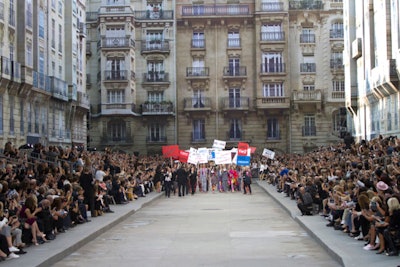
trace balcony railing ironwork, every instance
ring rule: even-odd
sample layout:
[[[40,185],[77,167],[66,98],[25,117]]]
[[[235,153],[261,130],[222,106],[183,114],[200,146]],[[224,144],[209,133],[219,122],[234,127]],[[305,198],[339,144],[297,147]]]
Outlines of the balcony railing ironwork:
[[[261,32],[261,41],[284,41],[285,39],[285,32],[283,31],[279,31],[281,32]]]
[[[224,4],[220,5],[198,5],[182,6],[182,16],[233,16],[251,15],[250,6],[245,4]]]
[[[261,5],[261,11],[266,12],[272,12],[283,11],[284,4],[282,3],[284,2],[275,1],[277,2],[262,2]]]
[[[281,73],[285,72],[285,63],[263,63],[265,64],[261,64],[261,73]]]
[[[316,72],[316,64],[314,63],[301,63],[300,66],[300,72],[307,73],[311,73]]]
[[[205,76],[209,76],[209,68],[207,67],[187,67],[186,70],[186,77],[190,77]]]
[[[239,66],[237,67],[224,67],[223,72],[223,76],[229,76],[233,77],[240,76],[246,76],[247,74],[247,70],[245,66]]]

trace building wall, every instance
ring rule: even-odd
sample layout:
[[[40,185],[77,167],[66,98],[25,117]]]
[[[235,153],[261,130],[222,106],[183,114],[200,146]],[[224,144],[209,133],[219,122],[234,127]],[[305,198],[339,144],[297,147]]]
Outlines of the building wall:
[[[71,137],[71,129],[76,129],[75,134],[81,136],[82,145],[86,146],[86,123],[83,119],[86,115],[88,108],[83,108],[80,116],[75,116],[75,111],[72,107],[73,97],[68,92],[68,86],[74,83],[78,84],[73,76],[67,77],[72,70],[67,70],[71,65],[65,58],[72,58],[72,38],[65,35],[66,31],[65,25],[70,25],[71,17],[66,12],[65,1],[18,1],[0,1],[0,48],[1,63],[0,90],[2,99],[1,122],[3,126],[0,137],[3,142],[11,141],[16,147],[28,143],[33,144],[39,142],[45,145],[73,145],[74,141]],[[84,125],[72,125],[72,118],[79,118],[77,122]],[[81,75],[85,76],[86,70],[82,64]],[[76,33],[76,28],[71,28],[67,31]],[[86,13],[83,7],[79,14]],[[7,70],[8,65],[12,70]]]
[[[346,107],[351,111],[352,133],[359,139],[370,139],[380,135],[384,136],[397,135],[399,131],[399,118],[398,114],[399,104],[399,66],[398,62],[399,54],[399,6],[398,1],[383,0],[369,1],[345,1],[344,7],[346,36],[345,49],[348,59],[345,64],[346,76]]]

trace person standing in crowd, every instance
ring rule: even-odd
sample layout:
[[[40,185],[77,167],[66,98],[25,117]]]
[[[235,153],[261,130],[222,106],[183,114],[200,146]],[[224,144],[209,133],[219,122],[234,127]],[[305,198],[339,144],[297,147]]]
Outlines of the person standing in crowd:
[[[229,190],[228,185],[228,172],[226,168],[224,167],[221,174],[221,187],[220,191],[223,192],[227,192]]]
[[[94,217],[96,216],[95,211],[95,194],[94,189],[95,179],[93,179],[93,175],[90,171],[89,167],[85,167],[83,172],[80,177],[79,180],[80,185],[84,191],[84,198],[83,202],[89,207],[86,209],[91,211],[91,216]]]
[[[172,175],[171,168],[169,167],[167,167],[164,174],[164,184],[165,196],[169,198],[170,198],[170,195],[172,183]]]
[[[178,190],[179,197],[183,197],[185,194],[187,183],[187,174],[186,170],[185,170],[183,165],[182,165],[178,168],[177,172]]]
[[[252,194],[251,187],[251,173],[249,167],[245,167],[244,169],[243,176],[243,181],[244,185],[243,188],[244,194]]]
[[[190,170],[189,177],[191,193],[193,196],[195,193],[198,182],[198,178],[197,171],[195,167],[196,166],[192,166]]]
[[[199,174],[199,191],[203,192],[207,192],[207,182],[208,170],[205,165],[206,164],[202,164],[200,165]]]
[[[211,188],[211,189],[214,194],[217,188],[218,182],[218,178],[213,168],[210,172]]]

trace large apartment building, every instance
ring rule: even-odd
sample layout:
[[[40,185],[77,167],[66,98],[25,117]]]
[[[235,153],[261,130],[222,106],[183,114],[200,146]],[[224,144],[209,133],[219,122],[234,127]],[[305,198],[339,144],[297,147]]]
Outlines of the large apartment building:
[[[400,4],[398,0],[345,0],[344,5],[345,45],[344,45],[346,84],[346,106],[351,115],[350,126],[352,134],[358,138],[368,140],[381,135],[385,137],[390,136],[398,136],[400,132],[399,123],[399,82],[400,62]]]
[[[68,145],[85,146],[87,133],[87,116],[89,108],[89,103],[86,94],[85,33],[85,1],[79,0],[68,1],[0,0],[0,136],[1,144],[10,141],[17,146],[25,144],[34,144],[39,142],[45,145]]]
[[[179,144],[182,148],[197,147],[210,147],[215,139],[227,141],[227,147],[235,147],[240,140],[260,149],[267,148],[280,152],[302,153],[323,145],[340,140],[340,134],[346,130],[346,110],[344,106],[343,32],[342,1],[291,1],[277,0],[177,1],[159,0],[137,1],[121,0],[61,1],[24,1],[0,0],[0,6],[0,101],[0,141],[11,141],[17,145],[40,142],[46,145],[87,145],[101,149],[105,147],[143,154],[160,153],[162,145]]]
[[[235,147],[239,141],[247,142],[261,150],[267,148],[280,152],[302,153],[339,140],[346,127],[345,95],[344,90],[342,0],[322,1],[246,0],[205,1],[161,0],[136,1],[122,0],[89,1],[87,8],[87,54],[88,89],[91,103],[90,130],[90,146],[100,148],[108,146],[114,149],[148,154],[161,153],[161,145],[178,144],[183,148],[196,147],[210,147],[215,139],[227,141],[227,147]]]

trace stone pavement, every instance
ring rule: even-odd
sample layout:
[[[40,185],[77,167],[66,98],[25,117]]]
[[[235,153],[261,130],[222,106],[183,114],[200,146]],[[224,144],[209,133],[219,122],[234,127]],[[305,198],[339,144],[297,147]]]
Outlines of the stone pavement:
[[[301,216],[294,201],[277,192],[275,188],[264,181],[255,181],[254,187],[257,183],[270,196],[297,222],[337,261],[344,266],[368,266],[395,267],[400,265],[400,257],[390,257],[383,255],[376,255],[374,251],[366,251],[362,249],[364,242],[355,240],[340,231],[333,230],[332,227],[326,227],[326,220],[322,217],[317,215],[313,216]],[[54,240],[48,243],[38,246],[31,246],[26,249],[28,253],[15,260],[11,260],[0,263],[0,265],[7,266],[50,266],[77,250],[84,245],[93,240],[100,234],[108,230],[128,217],[155,199],[163,195],[154,192],[144,197],[125,205],[115,205],[111,207],[116,213],[93,218],[91,222],[83,224],[71,229],[66,233],[61,235]]]

